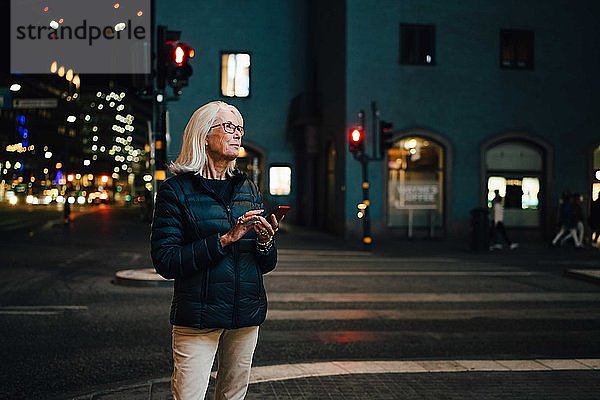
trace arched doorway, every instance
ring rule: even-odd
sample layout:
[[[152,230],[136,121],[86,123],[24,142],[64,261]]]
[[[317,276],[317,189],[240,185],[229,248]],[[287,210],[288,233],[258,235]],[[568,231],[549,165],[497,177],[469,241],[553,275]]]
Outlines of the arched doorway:
[[[485,193],[487,206],[491,208],[495,190],[499,191],[504,200],[504,224],[508,227],[531,228],[544,228],[544,211],[547,206],[546,201],[546,150],[537,143],[517,137],[511,137],[488,145],[484,151],[484,177]]]
[[[236,162],[236,165],[239,170],[246,173],[261,190],[265,189],[264,185],[265,183],[263,177],[264,153],[259,149],[245,142],[244,146],[240,148],[240,152]]]
[[[591,200],[593,201],[597,199],[600,195],[600,144],[594,148],[592,155],[592,169],[591,173],[592,185]]]
[[[419,134],[397,137],[387,152],[387,173],[388,177],[387,186],[388,190],[386,206],[387,212],[387,227],[405,229],[407,238],[418,237],[434,237],[443,235],[445,216],[445,177],[446,147],[440,142],[428,136]]]

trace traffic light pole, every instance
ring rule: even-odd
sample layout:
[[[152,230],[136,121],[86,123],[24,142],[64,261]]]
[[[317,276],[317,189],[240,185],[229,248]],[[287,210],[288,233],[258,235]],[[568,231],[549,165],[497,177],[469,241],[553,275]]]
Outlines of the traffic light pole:
[[[166,137],[164,116],[165,118],[166,105],[164,92],[165,86],[164,70],[163,66],[164,60],[162,54],[162,44],[165,40],[166,27],[159,25],[156,29],[154,48],[154,74],[152,95],[153,99],[153,137],[154,157],[151,161],[153,191],[152,196],[153,200],[161,183],[165,180],[166,176],[165,166],[166,160],[166,150],[165,141]]]
[[[362,109],[358,114],[358,127],[354,131],[358,130],[361,133],[356,137],[351,139],[356,146],[351,148],[355,158],[361,163],[363,200],[361,204],[359,204],[359,216],[362,220],[363,230],[363,236],[362,240],[365,250],[369,250],[372,242],[369,212],[370,203],[369,194],[368,165],[370,158],[366,151],[366,147],[364,143],[365,135],[364,136],[365,122],[365,114]]]
[[[369,193],[368,168],[369,157],[365,154],[363,154],[360,160],[361,164],[362,174],[363,204],[365,205],[363,212],[363,245],[366,250],[370,249],[372,241],[371,232],[371,227],[369,213],[370,204]]]
[[[354,156],[361,164],[362,180],[363,202],[358,205],[359,211],[359,216],[362,220],[363,230],[363,236],[362,241],[365,249],[369,250],[372,243],[370,213],[370,205],[369,190],[370,186],[368,176],[368,165],[370,161],[379,161],[384,159],[383,154],[384,145],[381,141],[380,137],[373,137],[371,145],[372,155],[367,154],[366,147],[364,144],[365,134],[365,116],[364,111],[360,110],[358,114],[358,120],[357,127],[353,129],[350,138],[350,150]],[[379,112],[374,101],[371,104],[373,133],[378,132],[379,120]],[[352,136],[356,133],[356,137]]]
[[[372,125],[372,133],[378,132],[379,116],[379,111],[377,108],[376,102],[372,100],[371,104],[371,108],[372,118],[371,117]],[[381,146],[381,140],[372,140],[372,148],[374,157],[372,159],[378,161],[382,159]]]
[[[153,187],[155,191],[166,178],[168,139],[168,101],[177,100],[182,93],[182,88],[188,85],[188,80],[193,71],[188,61],[195,56],[193,48],[180,40],[181,32],[169,30],[166,26],[157,25],[154,46],[154,69],[153,94],[154,116],[153,121],[155,157],[152,168],[153,176]],[[167,96],[166,91],[168,84],[173,90],[174,97]]]

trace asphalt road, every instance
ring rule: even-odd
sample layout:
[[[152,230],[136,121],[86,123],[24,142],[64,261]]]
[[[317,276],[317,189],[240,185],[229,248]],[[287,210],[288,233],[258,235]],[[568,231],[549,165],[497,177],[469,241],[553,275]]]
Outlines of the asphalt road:
[[[277,270],[265,278],[270,304],[269,318],[262,326],[254,364],[260,366],[335,360],[500,360],[546,358],[600,358],[600,286],[566,277],[561,273],[570,261],[583,265],[597,263],[597,253],[547,249],[500,255],[473,255],[466,252],[446,252],[435,244],[418,244],[429,251],[395,254],[392,248],[378,255],[336,249],[340,241],[319,242],[320,251],[307,251],[311,245],[302,234],[282,233],[280,259]],[[112,282],[116,270],[150,267],[148,249],[149,225],[139,220],[139,209],[101,207],[74,209],[75,220],[65,228],[52,210],[0,209],[0,218],[17,222],[1,225],[0,336],[0,399],[63,399],[109,388],[169,376],[171,369],[169,311],[171,287],[132,287],[116,285]]]

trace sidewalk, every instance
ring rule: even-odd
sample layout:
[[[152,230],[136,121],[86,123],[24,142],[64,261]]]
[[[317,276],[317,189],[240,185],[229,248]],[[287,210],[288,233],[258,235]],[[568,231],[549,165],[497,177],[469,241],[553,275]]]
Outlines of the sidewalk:
[[[459,362],[445,361],[430,361],[372,362],[365,368],[358,362],[328,363],[337,365],[346,372],[330,375],[322,365],[327,363],[277,366],[280,376],[276,378],[260,377],[260,370],[265,367],[254,367],[246,399],[276,400],[319,399],[411,399],[428,400],[451,399],[461,400],[468,399],[485,400],[510,398],[515,400],[548,399],[562,399],[595,400],[600,389],[600,360],[542,360],[508,361],[474,361],[464,360]],[[169,378],[157,380],[97,392],[74,398],[74,400],[165,400],[172,399]],[[302,365],[308,371],[304,376],[287,379],[281,379],[291,368],[302,369]],[[406,366],[396,372],[388,372],[381,366],[386,363]],[[214,398],[214,379],[211,379],[207,396],[208,400]]]

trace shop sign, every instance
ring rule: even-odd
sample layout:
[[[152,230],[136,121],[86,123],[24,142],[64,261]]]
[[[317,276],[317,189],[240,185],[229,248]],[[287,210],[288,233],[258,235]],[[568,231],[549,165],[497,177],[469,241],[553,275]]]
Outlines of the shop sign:
[[[394,202],[395,207],[399,209],[437,209],[438,207],[439,187],[437,182],[419,181],[415,181],[408,183],[399,183],[396,189],[397,193],[396,194],[397,198]]]

